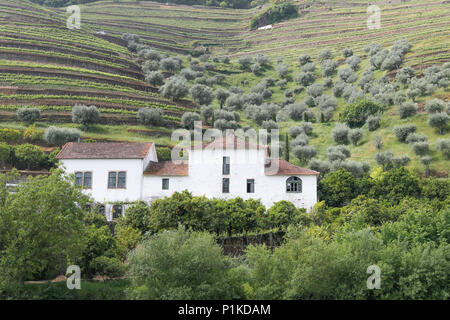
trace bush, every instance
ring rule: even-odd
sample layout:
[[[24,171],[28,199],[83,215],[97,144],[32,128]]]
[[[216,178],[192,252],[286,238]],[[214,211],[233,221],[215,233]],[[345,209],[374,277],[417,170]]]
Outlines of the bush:
[[[79,130],[72,128],[60,128],[52,126],[48,128],[47,128],[44,133],[44,140],[48,143],[52,145],[55,145],[60,147],[64,145],[65,143],[79,140],[81,136],[81,132]]]
[[[171,160],[171,149],[167,147],[158,147],[156,150],[158,161],[166,161]]]
[[[276,4],[268,8],[263,12],[253,17],[250,22],[250,27],[252,30],[262,25],[266,25],[292,18],[297,17],[298,15],[297,7],[291,3],[287,2]]]
[[[332,54],[331,50],[327,49],[324,49],[319,52],[317,57],[320,62],[321,62],[328,59],[332,59]]]
[[[90,268],[95,275],[108,276],[106,277],[113,278],[122,277],[125,273],[126,267],[118,258],[102,256],[94,258],[90,263]]]
[[[19,108],[16,113],[17,115],[18,120],[21,121],[31,124],[40,119],[40,110],[36,108],[28,108],[24,107],[26,108]]]
[[[321,65],[322,67],[324,76],[328,77],[332,76],[335,72],[338,66],[338,64],[336,61],[330,60],[324,60]]]
[[[248,69],[252,62],[253,62],[253,58],[250,56],[246,55],[246,56],[239,57],[237,61],[240,65],[242,69]]]
[[[98,123],[100,116],[100,114],[98,110],[95,106],[75,105],[72,109],[72,121],[73,123],[77,123],[83,125],[84,130],[86,130],[90,124],[94,124]]]
[[[315,148],[312,146],[297,146],[293,148],[293,154],[299,159],[302,164],[306,164],[309,160],[316,156],[317,152]]]
[[[173,100],[178,100],[186,96],[189,91],[189,89],[186,82],[183,78],[177,77],[170,77],[160,89],[160,92],[165,98],[169,98]]]
[[[425,141],[420,141],[422,142],[416,142],[412,143],[412,146],[414,153],[420,156],[422,156],[426,155],[429,151],[429,143]]]
[[[440,113],[435,113],[430,115],[428,119],[428,125],[439,130],[437,131],[441,134],[445,133],[448,123],[449,117],[447,113],[442,112]]]
[[[298,103],[296,104],[290,104],[285,106],[284,109],[285,111],[292,120],[297,121],[301,120],[303,115],[303,114],[307,109],[306,105],[303,103]]]
[[[409,83],[410,79],[412,79],[414,76],[414,70],[410,67],[404,67],[397,72],[396,77],[396,78],[400,83],[405,84]]]
[[[304,72],[312,72],[310,73],[314,72],[315,68],[315,64],[313,62],[309,62],[311,63],[308,63],[302,66],[301,69]]]
[[[412,124],[408,124],[408,125],[394,127],[394,133],[397,138],[400,142],[405,142],[408,135],[415,132],[417,128],[416,125]]]
[[[300,126],[300,128],[305,134],[309,136],[310,135],[311,135],[313,131],[313,127],[311,122],[302,122]]]
[[[37,146],[30,144],[23,144],[15,147],[14,150],[15,157],[20,161],[26,164],[28,170],[33,166],[37,165],[42,159],[44,155],[43,151]]]
[[[290,136],[294,138],[295,138],[302,133],[303,133],[303,131],[301,127],[297,126],[293,126],[291,127],[290,127],[288,131]]]
[[[375,160],[377,164],[382,166],[384,169],[388,169],[392,164],[393,159],[394,157],[392,151],[388,150],[389,151],[380,152],[375,155]]]
[[[332,90],[335,97],[341,97],[343,93],[345,86],[346,88],[346,83],[342,81],[336,81],[334,84],[334,85]]]
[[[438,139],[436,142],[436,148],[440,151],[445,155],[446,159],[449,159],[450,157],[450,139]]]
[[[343,68],[338,70],[338,75],[341,80],[347,83],[352,83],[356,81],[358,77],[357,76],[353,71],[351,68],[347,67]]]
[[[269,131],[273,129],[278,129],[278,125],[275,121],[271,120],[266,120],[268,121],[263,121],[261,125],[261,128]]]
[[[424,134],[410,133],[407,137],[405,141],[409,144],[417,142],[422,142],[427,141],[427,137]]]
[[[344,48],[342,52],[343,56],[346,58],[351,57],[353,54],[353,50],[350,48]]]
[[[366,124],[369,131],[373,131],[379,128],[380,126],[380,122],[381,118],[379,116],[371,115],[367,117]]]
[[[36,129],[36,125],[34,124],[25,129],[23,136],[25,140],[33,142],[34,141],[38,141],[43,139],[44,131],[45,130],[42,130]]]
[[[315,80],[315,77],[313,73],[309,72],[301,72],[295,76],[295,81],[304,86],[308,86],[312,84]]]
[[[222,249],[216,242],[213,236],[207,233],[195,232],[188,232],[180,228],[175,231],[169,231],[153,235],[136,249],[131,252],[128,257],[130,274],[133,280],[128,297],[132,299],[162,299],[166,300],[203,299],[235,299],[244,297],[241,285],[242,280],[238,273],[239,269],[234,269],[230,258],[222,255]],[[148,270],[152,270],[149,274]]]
[[[315,98],[321,95],[322,95],[324,89],[322,85],[320,84],[314,84],[312,85],[307,87],[307,92],[311,97]]]
[[[362,129],[357,128],[349,131],[348,135],[349,139],[350,140],[352,144],[356,146],[362,137],[363,136],[363,132]]]
[[[214,98],[213,93],[209,87],[201,84],[196,84],[191,87],[190,92],[191,97],[192,97],[195,102],[201,105],[208,105],[212,102],[213,98]]]
[[[150,108],[144,107],[146,108],[140,108],[137,113],[137,117],[140,123],[144,124],[145,125],[160,126],[164,123],[163,116],[163,112],[161,109],[157,108]]]
[[[430,101],[428,101],[425,105],[426,112],[430,114],[443,112],[445,109],[445,102],[439,99],[434,99]]]
[[[283,200],[275,203],[268,209],[266,215],[264,216],[265,224],[271,228],[275,228],[286,229],[294,221],[295,221],[298,216],[302,214],[302,209],[297,209],[292,203],[288,201]]]
[[[350,66],[353,71],[357,71],[359,67],[361,60],[358,56],[353,55],[353,56],[350,57],[346,59],[346,63]]]
[[[222,108],[224,103],[225,103],[226,99],[230,96],[230,92],[227,91],[227,90],[220,88],[218,88],[215,93],[216,99],[218,100],[220,104],[220,108]]]
[[[332,131],[332,137],[334,142],[340,144],[347,144],[348,142],[348,134],[350,130],[348,126],[344,124],[340,123],[338,123]]]
[[[226,99],[225,104],[226,109],[233,111],[236,110],[241,110],[243,107],[245,103],[244,98],[241,94],[232,94]]]
[[[294,149],[296,146],[305,146],[309,143],[309,139],[307,135],[303,132],[301,133],[295,137],[295,138],[291,143],[291,145]]]
[[[0,142],[0,166],[3,166],[4,166],[9,159],[10,159],[11,151],[12,150],[11,148],[8,144],[4,142]],[[2,167],[0,167],[1,169]]]
[[[170,57],[166,57],[168,58],[161,59],[160,62],[160,68],[165,71],[173,73],[180,69],[181,65],[177,59]]]
[[[163,84],[164,83],[164,79],[162,74],[158,71],[151,71],[145,74],[145,80],[151,85],[155,86],[159,86]]]
[[[302,66],[306,64],[307,63],[312,62],[311,58],[308,54],[304,54],[304,55],[299,56],[298,61],[299,59],[299,64]]]
[[[289,67],[288,65],[284,63],[281,63],[277,65],[276,68],[277,75],[281,78],[286,78],[290,72]]]
[[[338,160],[343,161],[347,158],[349,158],[351,155],[349,148],[344,145],[340,145],[336,146],[332,146],[328,147],[327,152],[327,159],[330,161],[334,161]]]
[[[410,102],[408,103],[404,103],[398,107],[399,114],[401,119],[402,119],[413,116],[414,115],[417,113],[417,104],[415,103]]]
[[[199,114],[194,112],[185,112],[182,117],[181,120],[183,127],[190,130],[194,129],[194,122],[197,121],[201,121],[201,118]]]

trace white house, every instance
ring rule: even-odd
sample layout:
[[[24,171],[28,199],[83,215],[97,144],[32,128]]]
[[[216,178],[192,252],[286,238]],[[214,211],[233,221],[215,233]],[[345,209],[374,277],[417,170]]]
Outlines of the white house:
[[[123,212],[122,203],[142,200],[147,202],[170,195],[177,191],[189,190],[193,195],[203,195],[209,198],[235,198],[235,197],[260,199],[266,207],[270,207],[276,201],[287,200],[308,210],[317,202],[317,180],[318,172],[295,166],[284,160],[270,158],[267,147],[255,144],[235,138],[227,138],[219,139],[190,150],[188,160],[180,161],[158,161],[154,143],[79,143],[71,142],[64,145],[58,156],[67,172],[75,174],[76,184],[83,185],[96,202],[104,204],[105,214],[108,220],[113,219]]]

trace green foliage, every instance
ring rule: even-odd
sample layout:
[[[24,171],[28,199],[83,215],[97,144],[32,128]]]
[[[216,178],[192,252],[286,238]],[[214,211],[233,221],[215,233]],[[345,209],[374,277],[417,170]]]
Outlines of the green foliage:
[[[83,212],[82,208],[88,199],[82,194],[80,189],[73,186],[71,177],[64,176],[62,170],[54,170],[50,176],[41,176],[29,179],[26,183],[20,184],[15,193],[5,192],[4,176],[0,176],[0,192],[2,196],[0,202],[0,261],[0,267],[3,271],[0,275],[0,291],[20,287],[25,280],[47,279],[65,272],[67,265],[74,261],[80,256],[85,246],[81,236],[83,232]]]
[[[159,233],[142,242],[138,248],[131,252],[128,258],[130,274],[133,279],[129,293],[129,297],[133,299],[161,299],[165,300],[206,299],[234,299],[243,297],[243,292],[241,286],[242,277],[240,268],[235,268],[231,259],[223,255],[221,247],[217,244],[212,236],[206,233],[184,231],[183,227],[176,230]]]
[[[21,108],[17,110],[17,117],[19,121],[22,121],[31,124],[38,120],[40,117],[40,110],[36,108],[32,108],[26,107],[25,108]]]
[[[370,115],[371,116],[383,111],[383,107],[375,103],[370,100],[364,99],[359,99],[354,103],[346,106],[340,115],[340,120],[347,123],[351,127],[362,127]]]
[[[11,150],[12,150],[10,146],[4,142],[0,142],[0,165],[4,165],[10,158],[11,154]]]
[[[78,129],[72,128],[60,128],[52,126],[48,128],[47,128],[44,133],[44,139],[47,143],[61,147],[62,146],[66,143],[76,141],[80,139],[81,133]]]
[[[410,196],[411,197],[416,197],[420,196],[421,191],[418,178],[405,168],[401,167],[402,168],[393,169],[388,171],[384,174],[380,180],[377,180],[371,192],[374,196],[388,200],[394,203],[398,203],[402,198]]]
[[[26,164],[28,169],[29,169],[33,166],[37,165],[42,159],[44,155],[43,151],[37,146],[30,144],[22,144],[14,148],[14,152],[16,159]]]
[[[15,143],[21,139],[22,134],[20,130],[5,128],[4,129],[0,129],[0,141],[10,143]]]
[[[137,117],[139,121],[143,124],[148,125],[159,126],[163,125],[164,121],[163,116],[163,112],[161,109],[157,108],[140,108],[137,113]]]
[[[258,27],[265,25],[273,24],[273,23],[297,17],[298,15],[296,6],[291,3],[287,2],[283,2],[272,6],[265,10],[264,12],[257,15],[251,19],[250,24],[250,29],[255,29]]]
[[[72,121],[75,123],[82,124],[86,131],[89,126],[89,125],[98,123],[100,115],[99,111],[98,110],[95,106],[75,105],[72,110]]]
[[[318,189],[319,189],[320,198],[324,200],[327,205],[337,207],[344,205],[351,200],[354,196],[356,187],[355,183],[355,179],[351,173],[341,168],[334,172],[330,173],[323,179],[319,183]]]

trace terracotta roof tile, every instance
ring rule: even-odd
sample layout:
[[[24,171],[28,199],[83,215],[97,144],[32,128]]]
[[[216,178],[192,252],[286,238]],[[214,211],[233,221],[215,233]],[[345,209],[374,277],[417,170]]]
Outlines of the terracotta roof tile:
[[[265,174],[268,175],[319,175],[320,173],[316,171],[296,166],[292,164],[287,161],[280,159],[270,159],[269,164],[268,162],[265,166]],[[278,162],[278,168],[277,172],[273,172],[270,168],[271,163],[275,162],[273,161]]]
[[[58,159],[141,159],[145,158],[153,144],[152,142],[144,143],[120,143],[113,142],[91,143],[85,143],[69,142],[64,145],[57,156]]]
[[[188,176],[188,165],[185,161],[179,164],[175,164],[173,161],[167,160],[169,161],[150,162],[144,172],[144,175],[167,176]]]

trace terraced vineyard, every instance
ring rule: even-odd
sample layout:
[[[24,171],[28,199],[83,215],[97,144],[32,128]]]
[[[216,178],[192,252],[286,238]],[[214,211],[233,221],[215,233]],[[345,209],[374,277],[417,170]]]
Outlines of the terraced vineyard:
[[[178,126],[181,114],[196,107],[188,101],[174,103],[160,96],[155,88],[146,83],[139,64],[127,48],[122,45],[99,37],[92,28],[86,25],[80,30],[69,30],[66,26],[66,15],[58,12],[54,9],[45,8],[26,1],[1,1],[0,6],[0,109],[3,120],[11,121],[15,119],[15,110],[23,106],[37,107],[43,111],[44,118],[66,122],[70,122],[72,105],[79,104],[96,105],[101,110],[103,124],[136,124],[136,111],[141,107],[157,107],[163,109],[165,113],[164,117],[170,126]]]
[[[249,25],[251,18],[269,6],[243,10],[221,8],[165,4],[146,1],[100,1],[81,5],[81,30],[67,30],[65,8],[47,8],[24,1],[0,0],[0,127],[24,129],[24,124],[15,121],[15,111],[24,105],[40,108],[43,116],[38,126],[45,128],[56,122],[63,126],[78,126],[71,123],[71,109],[76,104],[96,105],[101,113],[100,124],[83,133],[86,138],[113,140],[145,141],[149,139],[168,145],[171,128],[178,127],[183,113],[200,110],[190,97],[174,102],[161,96],[157,86],[148,85],[141,67],[144,59],[128,49],[122,34],[127,33],[139,36],[141,43],[163,54],[182,57],[184,68],[204,52],[215,57],[230,57],[231,64],[216,59],[204,77],[224,77],[223,82],[208,84],[213,90],[239,87],[247,95],[266,78],[281,79],[276,69],[278,61],[282,61],[289,67],[286,84],[271,86],[271,95],[264,102],[282,105],[288,91],[294,91],[299,86],[294,79],[299,71],[298,56],[305,54],[311,55],[313,63],[320,65],[316,55],[324,49],[331,49],[338,71],[348,66],[341,50],[349,47],[362,61],[355,71],[358,81],[364,77],[364,71],[370,67],[370,54],[362,49],[375,42],[388,50],[399,38],[406,38],[412,46],[403,59],[402,67],[411,65],[420,79],[429,65],[441,66],[450,60],[450,4],[447,0],[387,1],[295,1],[300,11],[297,18],[275,23],[271,29],[250,31]],[[382,116],[380,129],[374,132],[364,129],[363,138],[357,146],[349,146],[352,160],[375,164],[374,156],[378,152],[373,143],[377,136],[383,136],[384,149],[392,149],[396,156],[407,155],[411,160],[409,166],[423,172],[424,166],[408,144],[398,142],[392,130],[395,125],[415,123],[417,131],[426,135],[432,147],[438,139],[448,138],[448,134],[440,135],[428,125],[424,105],[432,99],[438,98],[448,103],[449,95],[448,87],[439,86],[431,94],[417,97],[418,112],[414,116],[404,119],[399,116],[398,105],[389,106]],[[326,159],[328,146],[333,145],[331,133],[348,103],[347,98],[336,96],[337,105],[330,121],[313,123],[314,132],[308,144],[316,146],[318,159]],[[167,125],[163,128],[150,128],[137,124],[136,113],[142,107],[162,108]],[[242,69],[236,59],[264,53],[272,63],[258,72]],[[433,160],[430,167],[435,174],[445,176],[448,172],[448,160],[433,146],[430,154]],[[378,5],[381,10],[381,29],[367,29],[366,22],[369,16],[367,9],[369,3]],[[324,78],[321,67],[312,70],[316,83],[324,84],[327,78],[335,84],[340,78],[336,72]],[[286,119],[278,121],[281,134],[286,135],[290,127],[300,124],[301,120]],[[260,124],[249,118],[244,110],[239,109],[241,127],[251,126],[257,128]],[[308,100],[308,92],[304,88],[290,96],[295,103]],[[393,81],[398,69],[388,71],[374,70],[374,76],[377,80],[386,75]],[[323,94],[333,97],[333,88],[324,86]],[[400,86],[396,91],[407,94],[407,86]],[[218,110],[219,102],[214,98],[212,106]],[[197,80],[190,79],[186,82],[192,87]],[[291,156],[291,162],[299,164],[299,160]],[[165,81],[172,74],[164,73]]]

